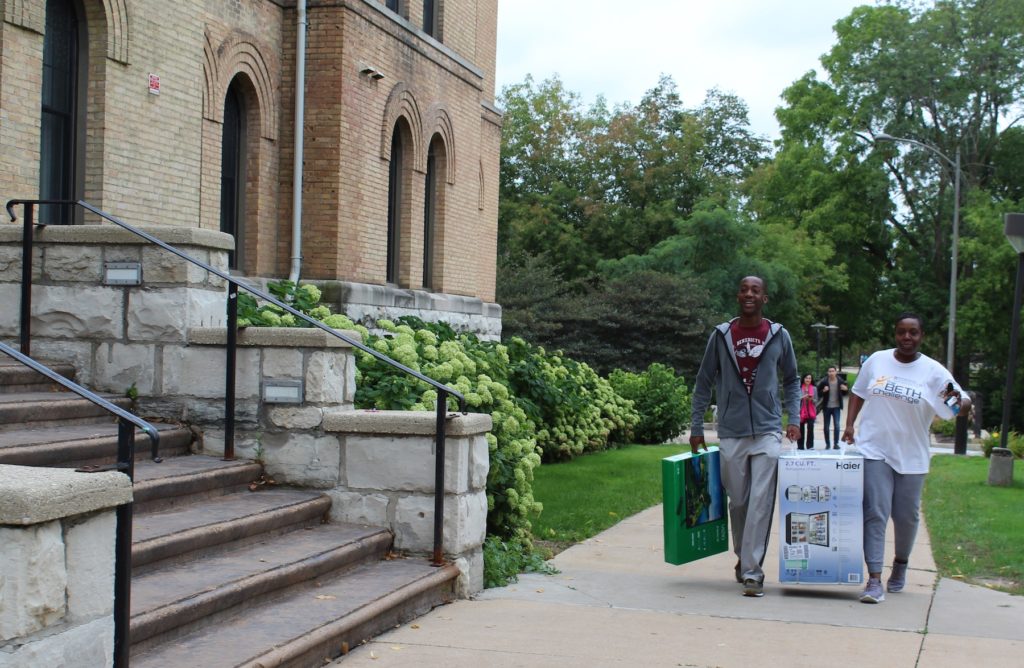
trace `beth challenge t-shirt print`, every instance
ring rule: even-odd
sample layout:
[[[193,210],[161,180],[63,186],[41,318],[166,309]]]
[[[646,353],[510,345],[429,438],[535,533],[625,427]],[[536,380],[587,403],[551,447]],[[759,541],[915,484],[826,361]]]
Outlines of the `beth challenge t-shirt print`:
[[[764,345],[770,326],[768,320],[762,319],[758,326],[751,328],[740,326],[739,320],[733,321],[730,326],[733,343],[733,350],[742,380],[746,388],[748,395],[751,393]]]

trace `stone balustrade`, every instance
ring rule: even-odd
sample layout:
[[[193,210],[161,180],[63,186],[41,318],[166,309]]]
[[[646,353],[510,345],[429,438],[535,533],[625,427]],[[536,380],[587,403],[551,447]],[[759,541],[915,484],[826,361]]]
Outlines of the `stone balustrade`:
[[[37,228],[33,265],[32,356],[74,364],[79,382],[96,390],[122,394],[134,386],[139,414],[192,424],[200,436],[196,450],[210,454],[224,453],[226,310],[225,281],[110,224]],[[335,501],[332,518],[389,527],[395,534],[396,547],[416,554],[433,551],[434,413],[354,411],[356,365],[351,345],[319,329],[246,328],[239,331],[236,363],[235,456],[258,460],[276,483],[328,490]],[[482,589],[488,455],[485,434],[491,427],[489,415],[460,416],[449,419],[445,469],[444,549],[462,568],[464,593]],[[152,226],[145,230],[222,271],[234,242],[229,235],[195,228]],[[21,225],[0,225],[0,311],[17,314],[21,273]],[[143,282],[140,286],[103,285],[105,262],[141,262]],[[298,403],[275,403],[267,397],[267,387],[285,385],[299,393]],[[18,318],[0,318],[0,337],[14,342],[18,335]]]
[[[126,475],[117,472],[81,473],[70,470],[0,465],[0,635],[0,668],[20,666],[73,666],[104,668],[113,664],[113,602],[116,506],[132,501],[132,484]]]

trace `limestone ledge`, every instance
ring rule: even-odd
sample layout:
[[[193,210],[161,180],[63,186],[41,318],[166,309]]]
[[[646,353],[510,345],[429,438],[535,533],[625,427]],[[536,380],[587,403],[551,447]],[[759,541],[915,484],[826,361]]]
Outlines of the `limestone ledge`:
[[[324,416],[324,431],[351,434],[430,435],[434,435],[436,427],[436,414],[432,411],[410,411],[376,410],[335,411]],[[458,436],[473,435],[488,432],[492,429],[492,420],[490,415],[473,413],[465,414],[450,412],[446,421],[447,427],[446,432],[447,436]]]
[[[152,242],[112,224],[91,225],[52,225],[36,228],[34,238],[35,243],[66,244],[115,244],[144,245]],[[170,245],[177,246],[198,246],[230,251],[234,249],[234,240],[232,236],[222,232],[200,228],[169,225],[145,225],[136,228]],[[18,224],[0,225],[0,243],[21,243],[23,232],[19,219]]]
[[[237,340],[238,346],[256,346],[293,348],[297,347],[320,348],[352,348],[351,344],[319,329],[309,328],[265,327],[250,327],[239,330]],[[215,328],[189,328],[188,333],[188,343],[194,345],[227,345],[227,328]],[[336,330],[351,339],[361,342],[361,336],[358,332],[349,330]]]
[[[74,515],[78,515],[127,503],[132,500],[132,484],[127,476],[119,472],[83,473],[68,469],[0,465],[0,524],[15,525],[32,525]]]

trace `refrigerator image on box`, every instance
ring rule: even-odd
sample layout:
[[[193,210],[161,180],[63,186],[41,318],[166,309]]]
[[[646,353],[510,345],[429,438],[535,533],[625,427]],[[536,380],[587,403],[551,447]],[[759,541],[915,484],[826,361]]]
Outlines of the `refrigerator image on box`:
[[[804,543],[829,547],[829,512],[820,512],[818,513],[788,513],[786,517],[786,543],[791,544]]]
[[[851,451],[830,452],[805,451],[785,452],[779,458],[778,501],[779,583],[860,585],[863,581],[863,457]]]

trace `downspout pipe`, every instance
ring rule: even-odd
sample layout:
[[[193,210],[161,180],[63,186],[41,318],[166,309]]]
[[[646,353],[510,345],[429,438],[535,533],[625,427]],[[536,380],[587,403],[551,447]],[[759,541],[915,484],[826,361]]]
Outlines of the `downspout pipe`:
[[[298,284],[302,262],[302,227],[301,223],[302,211],[304,120],[306,40],[307,17],[305,0],[298,0],[296,4],[297,16],[295,90],[293,182],[291,264],[289,279],[293,284]]]

